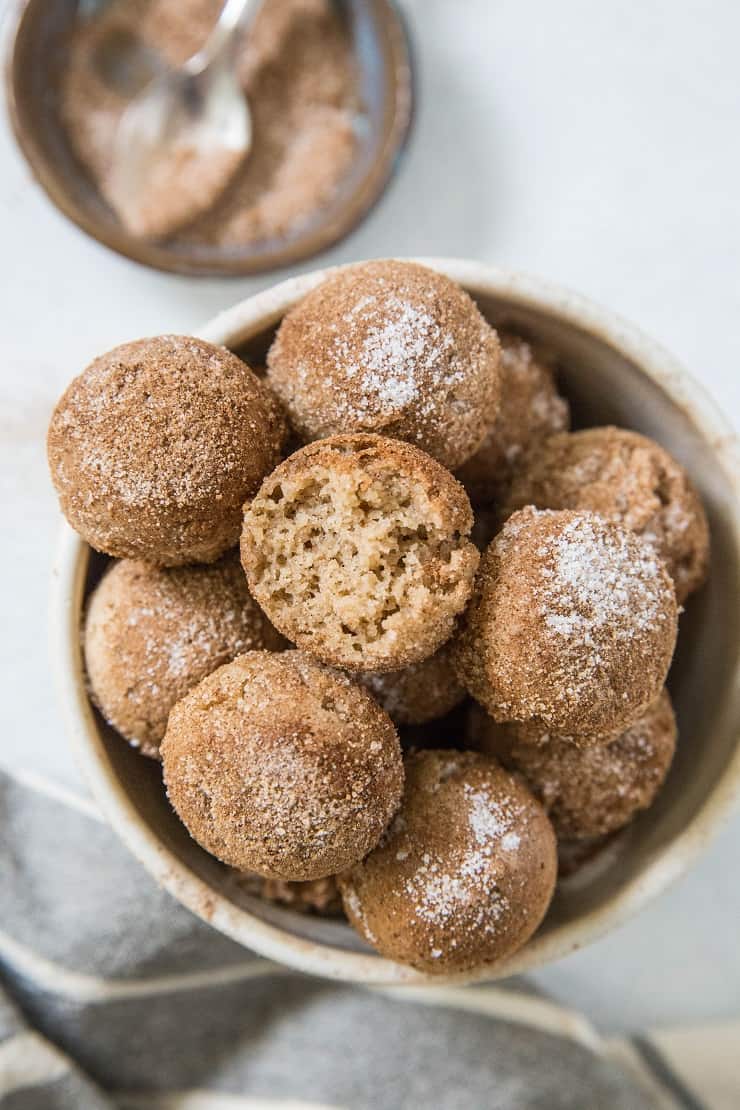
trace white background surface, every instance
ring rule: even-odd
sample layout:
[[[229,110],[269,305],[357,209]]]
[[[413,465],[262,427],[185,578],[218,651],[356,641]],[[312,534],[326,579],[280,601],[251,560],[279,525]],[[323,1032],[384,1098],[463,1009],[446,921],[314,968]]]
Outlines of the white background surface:
[[[580,290],[626,315],[673,350],[710,389],[736,427],[740,424],[740,72],[740,6],[730,0],[645,0],[639,5],[560,0],[405,0],[419,64],[418,116],[410,149],[388,194],[362,228],[320,262],[394,254],[463,255],[541,274]],[[3,119],[0,129],[0,243],[2,247],[0,358],[0,449],[2,453],[2,695],[0,699],[0,762],[46,775],[82,791],[58,718],[46,659],[46,597],[57,519],[45,465],[43,439],[50,409],[61,387],[95,355],[122,340],[163,331],[191,331],[218,310],[270,283],[270,277],[253,280],[194,280],[148,272],[92,243],[51,208],[16,152]],[[631,923],[589,949],[537,974],[538,983],[609,1030],[740,1015],[740,884],[737,880],[740,818],[734,819],[687,878]]]

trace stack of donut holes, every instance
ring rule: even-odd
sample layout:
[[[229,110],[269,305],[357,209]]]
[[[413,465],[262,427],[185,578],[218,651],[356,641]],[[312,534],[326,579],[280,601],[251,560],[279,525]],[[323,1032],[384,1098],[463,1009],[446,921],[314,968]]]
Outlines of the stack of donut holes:
[[[91,700],[124,739],[160,764],[169,802],[196,842],[230,868],[246,890],[306,912],[344,915],[365,941],[384,956],[429,973],[465,973],[494,964],[523,946],[542,922],[556,887],[559,852],[612,836],[655,800],[672,762],[677,730],[665,681],[676,643],[679,608],[706,578],[710,540],[702,504],[685,471],[659,444],[614,426],[570,431],[568,400],[558,392],[558,364],[529,338],[489,324],[465,290],[434,270],[404,261],[375,261],[336,270],[283,317],[259,376],[232,352],[195,338],[169,335],[127,343],[99,357],[71,383],[54,410],[48,435],[49,465],[62,509],[73,529],[112,560],[88,600],[82,633]]]

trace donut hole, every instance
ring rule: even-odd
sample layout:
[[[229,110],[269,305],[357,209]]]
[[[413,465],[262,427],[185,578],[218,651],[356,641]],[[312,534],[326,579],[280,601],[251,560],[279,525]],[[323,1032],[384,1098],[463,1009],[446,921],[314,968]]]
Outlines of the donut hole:
[[[308,473],[283,473],[250,504],[245,516],[244,557],[253,588],[276,624],[294,637],[296,610],[311,642],[309,646],[319,654],[321,641],[339,642],[338,657],[326,660],[355,669],[380,664],[394,655],[394,646],[401,633],[422,643],[415,658],[430,656],[442,640],[425,647],[421,634],[438,611],[441,596],[446,605],[459,611],[469,590],[472,546],[459,530],[451,530],[423,483],[388,466],[370,468],[359,450],[350,465],[325,465],[316,458]],[[395,661],[384,669],[400,665]]]
[[[269,382],[287,409],[292,424],[305,442],[347,433],[378,433],[415,444],[450,469],[461,465],[477,448],[500,407],[500,347],[495,333],[467,294],[442,275],[410,262],[378,260],[338,272],[310,293],[284,317],[267,357]]]
[[[365,691],[344,676],[294,651],[282,653],[246,652],[205,678],[172,708],[162,749],[164,778],[170,802],[198,844],[230,866],[284,881],[303,881],[328,877],[359,861],[375,846],[399,805],[403,780],[400,744],[391,720]]]
[[[190,337],[167,335],[126,343],[99,357],[73,380],[55,408],[50,424],[48,440],[49,465],[63,511],[72,526],[96,549],[119,558],[139,558],[154,566],[179,566],[213,562],[237,542],[243,505],[279,460],[285,427],[273,397],[242,361],[224,349]]]

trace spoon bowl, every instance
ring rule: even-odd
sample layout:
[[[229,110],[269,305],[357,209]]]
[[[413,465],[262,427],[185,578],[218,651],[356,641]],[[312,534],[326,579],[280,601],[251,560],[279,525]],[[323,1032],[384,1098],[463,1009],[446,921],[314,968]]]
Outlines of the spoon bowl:
[[[252,126],[248,104],[234,75],[222,67],[197,73],[173,72],[156,79],[134,100],[123,115],[116,134],[113,162],[105,192],[129,232],[144,239],[157,239],[174,232],[212,207],[248,154],[251,144]]]
[[[156,77],[136,95],[124,113],[117,128],[111,169],[105,188],[106,195],[127,228],[138,237],[155,239],[171,234],[210,209],[228,185],[249,152],[252,136],[251,112],[237,75],[235,46],[261,6],[263,0],[227,0],[206,45],[178,69],[169,70]]]

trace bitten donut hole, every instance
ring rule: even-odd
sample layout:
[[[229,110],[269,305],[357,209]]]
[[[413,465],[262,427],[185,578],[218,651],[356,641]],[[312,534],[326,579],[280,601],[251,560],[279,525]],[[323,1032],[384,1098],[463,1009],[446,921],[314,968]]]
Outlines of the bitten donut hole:
[[[321,653],[321,644],[331,643],[337,657],[324,653],[326,661],[356,669],[379,663],[386,669],[406,663],[395,658],[399,637],[413,639],[416,660],[431,654],[446,636],[427,646],[421,638],[438,611],[441,596],[447,606],[459,609],[457,594],[463,605],[471,576],[471,544],[435,501],[437,494],[432,484],[400,469],[393,457],[379,461],[378,448],[350,453],[322,445],[322,456],[313,457],[305,467],[297,465],[298,455],[287,462],[250,505],[245,515],[243,555],[252,586],[265,609],[290,638],[305,637],[301,644]]]

